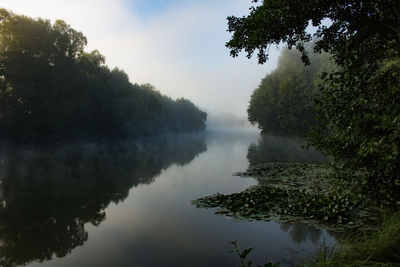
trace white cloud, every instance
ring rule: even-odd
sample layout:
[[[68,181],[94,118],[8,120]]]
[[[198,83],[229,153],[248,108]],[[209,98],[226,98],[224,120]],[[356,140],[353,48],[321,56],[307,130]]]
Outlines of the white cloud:
[[[97,49],[106,56],[107,64],[111,67],[118,66],[127,72],[132,82],[153,84],[163,93],[175,98],[180,97],[189,98],[197,105],[208,110],[246,116],[246,110],[251,93],[258,85],[262,77],[275,67],[278,52],[272,49],[271,62],[261,66],[257,65],[256,60],[247,60],[244,55],[236,59],[231,58],[225,44],[229,39],[229,35],[226,31],[226,15],[243,15],[247,12],[250,1],[237,0],[205,1],[183,1],[145,18],[141,18],[139,13],[132,9],[135,5],[124,0],[22,0],[3,0],[0,5],[18,14],[51,19],[63,19],[75,29],[83,32],[88,39],[88,50]]]

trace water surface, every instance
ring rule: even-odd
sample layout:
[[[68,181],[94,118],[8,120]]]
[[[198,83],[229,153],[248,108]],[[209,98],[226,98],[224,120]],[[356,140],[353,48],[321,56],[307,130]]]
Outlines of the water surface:
[[[241,248],[256,247],[249,257],[254,263],[259,264],[272,260],[285,261],[296,251],[302,253],[312,252],[321,241],[333,239],[328,232],[299,223],[253,222],[237,222],[227,217],[215,215],[213,210],[198,209],[190,204],[190,200],[216,193],[229,193],[238,192],[257,183],[256,179],[236,177],[232,173],[245,169],[249,163],[265,159],[269,161],[287,161],[318,162],[323,160],[315,151],[304,152],[300,148],[303,143],[301,139],[276,137],[268,137],[261,139],[255,131],[209,131],[202,134],[169,136],[109,144],[90,144],[38,149],[5,146],[1,152],[0,161],[1,197],[0,218],[0,249],[2,264],[37,266],[237,266],[240,260],[229,252],[232,248],[228,241],[237,240]]]

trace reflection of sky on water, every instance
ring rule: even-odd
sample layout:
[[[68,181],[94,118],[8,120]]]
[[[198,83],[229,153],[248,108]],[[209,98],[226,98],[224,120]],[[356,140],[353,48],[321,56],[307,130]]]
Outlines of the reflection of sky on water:
[[[237,240],[241,248],[256,247],[249,257],[257,264],[271,260],[278,260],[289,250],[303,249],[312,251],[324,235],[326,239],[332,240],[327,233],[301,224],[278,224],[274,222],[236,222],[223,216],[214,215],[214,210],[198,209],[188,203],[193,199],[216,193],[227,193],[238,192],[256,183],[255,179],[232,176],[234,172],[245,169],[248,165],[247,154],[249,145],[258,140],[258,135],[252,132],[240,133],[215,132],[205,134],[206,152],[202,149],[199,141],[180,142],[175,146],[171,144],[164,145],[164,153],[148,150],[147,156],[142,158],[142,162],[162,162],[164,157],[169,163],[153,171],[136,170],[137,178],[142,175],[149,183],[137,183],[133,186],[126,182],[118,184],[130,186],[128,196],[121,202],[108,200],[105,210],[105,219],[95,226],[82,219],[89,238],[80,246],[74,247],[66,257],[53,259],[42,263],[33,263],[29,266],[234,266],[238,265],[238,258],[228,252],[232,249],[228,241]],[[129,172],[120,170],[124,168],[131,168],[130,173],[136,168],[150,168],[150,164],[140,164],[140,155],[133,161],[134,155],[124,157],[120,155],[116,162],[125,159],[125,163],[112,170],[118,174],[113,178],[124,181]],[[183,150],[188,160],[183,160],[177,153]],[[76,206],[71,206],[76,212],[75,217],[80,214]],[[192,150],[183,147],[193,144]],[[97,186],[98,196],[103,194]],[[74,210],[70,210],[70,216],[74,217]],[[155,161],[150,161],[153,152]],[[115,196],[112,193],[104,196]],[[155,176],[151,177],[152,172]]]

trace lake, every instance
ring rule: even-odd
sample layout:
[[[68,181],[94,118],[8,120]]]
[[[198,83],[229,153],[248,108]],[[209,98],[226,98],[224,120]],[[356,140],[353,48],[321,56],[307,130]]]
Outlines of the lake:
[[[230,241],[237,240],[241,248],[255,247],[248,257],[255,265],[271,261],[281,261],[283,266],[298,256],[304,256],[315,251],[320,244],[334,242],[334,233],[298,223],[282,223],[259,221],[239,222],[221,215],[215,215],[213,209],[199,209],[190,204],[191,200],[213,194],[238,192],[258,183],[255,179],[238,177],[231,174],[246,169],[249,162],[276,161],[320,163],[326,161],[316,151],[302,151],[302,139],[267,136],[261,140],[258,132],[251,130],[215,130],[193,135],[169,135],[157,138],[147,138],[140,141],[129,141],[104,144],[87,144],[41,148],[18,147],[3,145],[0,156],[0,241],[1,265],[58,266],[239,266],[239,258],[229,252],[232,248]]]

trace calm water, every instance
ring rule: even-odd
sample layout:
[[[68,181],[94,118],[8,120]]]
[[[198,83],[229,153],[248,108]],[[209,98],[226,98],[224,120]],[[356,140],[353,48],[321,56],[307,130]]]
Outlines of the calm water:
[[[301,150],[301,140],[275,137],[268,137],[261,141],[255,131],[215,131],[196,135],[166,136],[162,138],[103,145],[90,144],[60,147],[56,149],[29,149],[3,146],[0,157],[0,241],[1,265],[8,263],[15,265],[46,266],[238,266],[240,259],[229,252],[232,248],[228,241],[237,240],[242,248],[255,247],[249,258],[258,264],[273,260],[289,259],[296,250],[302,253],[313,252],[322,240],[329,241],[333,239],[328,232],[301,224],[280,224],[273,222],[237,222],[223,216],[215,215],[212,209],[198,209],[189,204],[192,199],[216,193],[227,193],[238,192],[257,183],[255,179],[232,176],[234,172],[244,170],[249,162],[257,162],[264,158],[270,161],[287,161],[320,162],[322,157],[312,151],[305,152]]]

